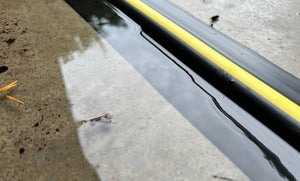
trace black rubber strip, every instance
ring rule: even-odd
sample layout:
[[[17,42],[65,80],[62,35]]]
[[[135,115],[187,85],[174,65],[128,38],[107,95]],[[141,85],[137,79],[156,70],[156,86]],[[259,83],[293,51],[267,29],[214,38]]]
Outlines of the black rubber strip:
[[[230,98],[240,106],[259,120],[300,151],[300,145],[297,143],[300,138],[300,125],[297,120],[294,119],[261,96],[227,73],[202,55],[197,52],[181,40],[176,37],[157,23],[149,18],[125,1],[121,0],[108,0],[139,24],[145,32],[179,59],[220,91]],[[215,42],[222,41],[226,37],[226,40],[236,47],[239,47],[244,53],[241,59],[236,59],[234,62],[239,65],[250,73],[264,82],[268,80],[265,77],[261,78],[260,75],[256,75],[254,69],[252,72],[251,65],[247,67],[245,62],[255,59],[256,63],[255,67],[266,67],[266,75],[273,71],[283,78],[276,81],[281,82],[283,86],[284,82],[289,82],[282,91],[278,90],[280,88],[279,84],[273,86],[270,82],[267,82],[268,85],[274,88],[281,93],[285,90],[290,90],[284,93],[293,95],[289,97],[293,102],[293,97],[300,93],[295,90],[300,85],[298,79],[274,65],[249,49],[229,38],[222,34],[223,39],[218,40],[218,38],[214,39]],[[224,52],[220,52],[221,47],[219,46],[215,47],[215,44],[209,44],[207,40],[202,40],[207,44],[231,60],[232,57],[228,57]],[[212,28],[202,23],[202,26],[207,26],[203,31],[214,32],[220,33],[212,29]],[[163,12],[174,12],[173,9],[165,9],[169,7],[165,4],[159,8],[166,10]],[[174,22],[174,18],[167,17]],[[232,53],[232,55],[239,56],[236,53]],[[230,51],[235,51],[235,49],[230,49]],[[179,13],[180,9],[175,11]],[[196,36],[199,37],[198,33]]]
[[[235,41],[223,34],[210,27],[176,6],[166,1],[148,0],[142,0],[147,4],[158,12],[174,22],[178,25],[192,34],[196,37],[210,46],[225,57],[233,62],[265,83],[277,91],[297,104],[300,105],[300,80],[294,76],[275,65],[266,59],[255,52]]]

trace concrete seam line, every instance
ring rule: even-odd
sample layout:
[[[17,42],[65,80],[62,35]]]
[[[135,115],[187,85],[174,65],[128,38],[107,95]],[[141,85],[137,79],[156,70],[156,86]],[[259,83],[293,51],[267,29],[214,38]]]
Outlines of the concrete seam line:
[[[195,50],[207,58],[212,62],[237,79],[270,102],[277,107],[286,113],[299,122],[300,122],[300,107],[295,103],[281,94],[252,75],[225,57],[220,54],[216,51],[194,36],[176,24],[153,9],[144,3],[139,0],[125,0],[130,4],[147,16],[163,27],[177,37],[183,41]]]

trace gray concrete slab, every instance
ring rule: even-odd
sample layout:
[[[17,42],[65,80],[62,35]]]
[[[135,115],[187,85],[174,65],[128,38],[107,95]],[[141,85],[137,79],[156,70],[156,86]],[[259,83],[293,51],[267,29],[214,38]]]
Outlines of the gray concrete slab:
[[[75,121],[87,120],[107,112],[113,115],[112,122],[85,123],[79,127],[78,132],[83,151],[89,162],[95,166],[99,177],[104,180],[215,180],[220,177],[236,180],[249,180],[245,175],[194,127],[145,80],[135,69],[104,41],[99,42],[95,41],[84,51],[79,50],[71,53],[68,58],[60,58],[62,72],[66,88],[72,107],[72,111]]]
[[[177,0],[168,0],[209,25],[211,16],[219,15],[219,21],[214,24],[214,28],[246,46],[269,60],[278,66],[289,72],[300,79],[300,37],[299,33],[300,27],[300,4],[298,0],[283,0],[285,1],[275,0],[254,1],[246,0],[187,0],[183,1]]]

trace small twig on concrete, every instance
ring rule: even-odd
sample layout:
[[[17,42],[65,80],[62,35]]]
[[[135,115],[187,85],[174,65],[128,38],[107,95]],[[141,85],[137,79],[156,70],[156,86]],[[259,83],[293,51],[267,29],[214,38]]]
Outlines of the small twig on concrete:
[[[228,181],[235,181],[232,179],[228,178],[214,175],[213,178],[215,178]]]
[[[2,88],[0,88],[0,92],[4,92],[16,86],[18,81],[16,79],[16,81]],[[19,103],[19,104],[23,104],[25,103],[12,97],[8,95],[6,95],[6,98]]]
[[[105,114],[100,116],[89,120],[83,120],[78,123],[82,123],[81,124],[88,122],[94,122],[99,121],[103,119],[108,119],[110,123],[112,121],[110,120],[112,117],[112,115],[108,113]]]

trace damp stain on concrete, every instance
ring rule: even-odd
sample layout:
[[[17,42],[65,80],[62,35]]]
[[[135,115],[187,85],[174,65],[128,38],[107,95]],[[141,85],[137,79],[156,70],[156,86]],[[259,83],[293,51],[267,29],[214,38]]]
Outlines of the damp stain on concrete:
[[[24,0],[21,4],[18,0],[0,1],[0,87],[17,80],[19,85],[9,90],[9,95],[16,96],[25,102],[24,106],[4,98],[4,94],[0,94],[0,180],[99,180],[92,166],[84,159],[77,135],[77,127],[73,121],[69,102],[66,95],[57,58],[67,56],[71,51],[79,50],[73,37],[80,37],[82,50],[93,40],[98,40],[99,36],[62,0],[51,1],[33,0]]]

